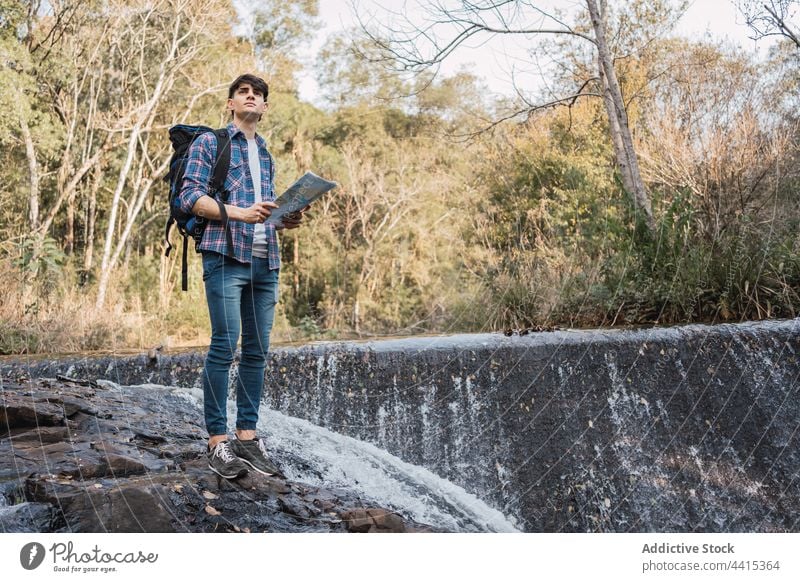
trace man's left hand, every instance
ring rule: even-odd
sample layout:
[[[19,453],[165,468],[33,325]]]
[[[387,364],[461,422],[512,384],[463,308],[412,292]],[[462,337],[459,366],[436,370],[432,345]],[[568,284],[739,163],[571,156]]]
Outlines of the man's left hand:
[[[310,207],[309,205],[299,211],[288,213],[282,217],[282,229],[291,229],[298,228],[301,224],[303,220],[304,214]]]

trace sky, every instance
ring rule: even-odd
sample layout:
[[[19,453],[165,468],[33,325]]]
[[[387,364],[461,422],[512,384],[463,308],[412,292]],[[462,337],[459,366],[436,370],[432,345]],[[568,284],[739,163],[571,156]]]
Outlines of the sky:
[[[528,68],[521,36],[506,37],[500,36],[490,42],[473,47],[462,46],[443,63],[441,73],[448,77],[463,67],[487,82],[491,90],[502,95],[512,96],[515,91],[511,73],[516,73],[518,85],[537,83],[532,79],[526,79],[520,76],[520,70]],[[746,50],[761,51],[766,45],[765,41],[757,43],[748,38],[748,29],[730,0],[694,0],[676,27],[676,32],[681,35],[697,39],[709,36],[716,39],[726,39]],[[396,7],[401,5],[397,0],[320,0],[320,21],[323,25],[313,42],[309,43],[303,57],[311,63],[329,35],[356,26],[358,22],[350,5],[356,1],[363,19],[371,14],[386,17],[386,6]],[[300,79],[300,98],[320,106],[319,89],[310,68]],[[543,0],[543,3],[567,8],[576,4],[575,0]],[[412,2],[402,4],[413,19],[417,13]]]

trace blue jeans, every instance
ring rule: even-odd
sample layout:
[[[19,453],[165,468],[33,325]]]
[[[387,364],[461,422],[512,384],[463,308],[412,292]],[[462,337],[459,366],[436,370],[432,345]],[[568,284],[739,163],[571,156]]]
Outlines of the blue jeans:
[[[237,412],[236,429],[255,430],[258,419],[258,410],[263,389],[266,361],[278,292],[279,269],[269,270],[268,259],[253,257],[251,264],[242,263],[218,253],[203,252],[203,274],[212,330],[211,343],[205,362],[203,381],[205,422],[209,435],[227,435],[227,400],[229,388],[229,375],[241,329],[241,355],[236,390]]]

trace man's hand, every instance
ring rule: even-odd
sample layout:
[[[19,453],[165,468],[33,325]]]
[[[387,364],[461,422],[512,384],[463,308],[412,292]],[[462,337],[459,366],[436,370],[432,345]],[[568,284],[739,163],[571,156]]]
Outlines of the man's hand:
[[[225,205],[226,210],[230,220],[243,222],[253,224],[258,223],[262,223],[271,215],[271,210],[278,207],[278,205],[270,201],[258,202],[247,208],[243,208],[231,205]],[[209,196],[205,195],[197,200],[192,209],[192,211],[195,215],[204,217],[210,220],[221,220],[221,215],[217,201]]]
[[[276,227],[279,229],[292,229],[297,228],[301,225],[303,218],[304,213],[309,209],[311,205],[309,205],[304,208],[296,212],[288,213],[281,218],[282,226]]]
[[[243,222],[251,224],[262,223],[270,216],[271,210],[278,207],[278,205],[270,201],[264,201],[262,202],[257,202],[247,208],[240,208],[238,213],[239,217],[237,219]]]

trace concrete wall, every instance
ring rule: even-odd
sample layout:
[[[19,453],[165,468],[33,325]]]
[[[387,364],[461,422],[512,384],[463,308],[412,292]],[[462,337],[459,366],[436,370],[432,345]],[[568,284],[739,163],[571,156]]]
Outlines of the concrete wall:
[[[297,348],[276,348],[273,353],[264,396],[267,406],[345,434],[372,442],[409,462],[426,467],[469,490],[515,519],[527,531],[800,531],[800,384],[800,320],[629,331],[568,331],[508,337],[499,334],[469,335],[370,342],[332,342]],[[148,382],[198,386],[203,354],[174,354],[151,361],[146,356],[66,359],[58,362],[34,361],[0,364],[0,375],[101,377],[125,384]]]

